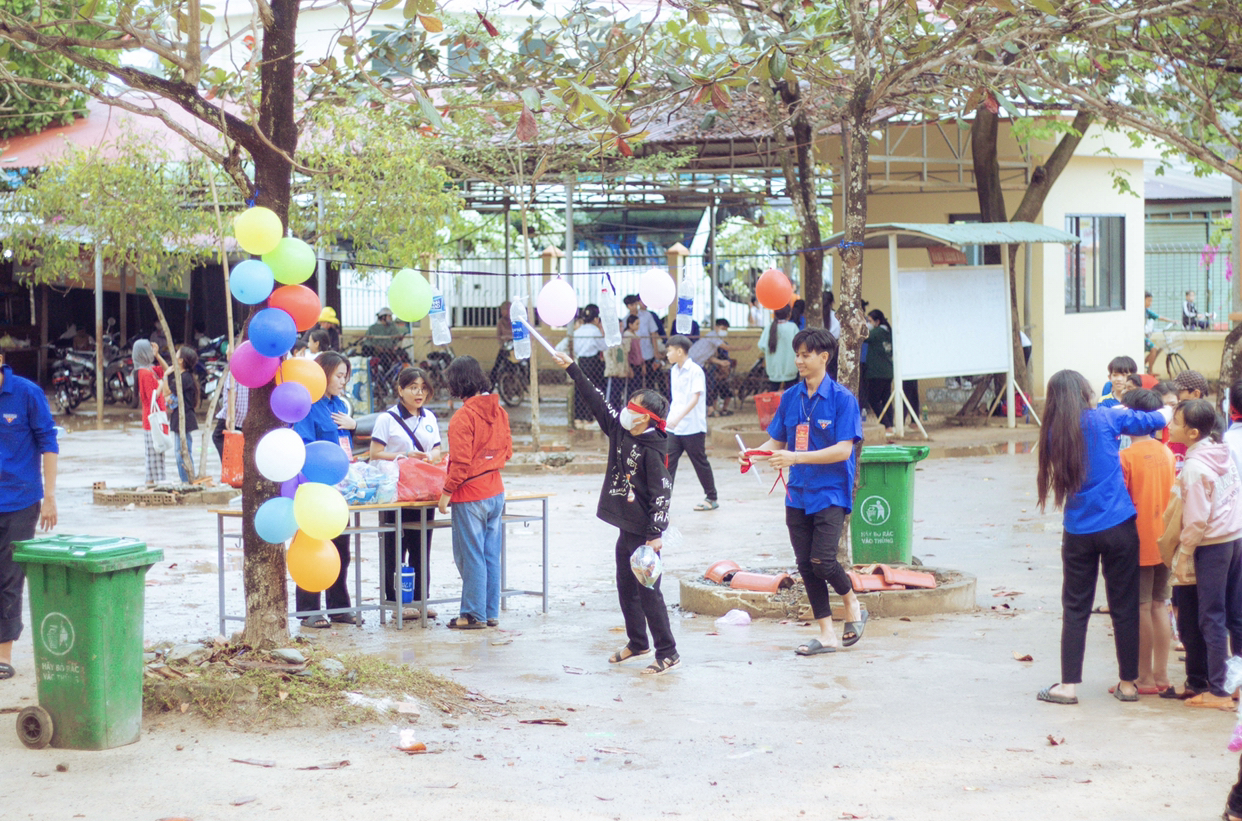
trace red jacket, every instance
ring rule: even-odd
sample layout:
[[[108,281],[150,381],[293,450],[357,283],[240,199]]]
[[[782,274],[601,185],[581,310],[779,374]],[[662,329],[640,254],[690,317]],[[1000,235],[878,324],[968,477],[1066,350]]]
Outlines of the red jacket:
[[[450,419],[448,432],[449,458],[448,476],[444,488],[453,503],[475,501],[490,498],[504,491],[500,470],[513,454],[508,415],[495,394],[483,394],[466,399],[462,407]]]

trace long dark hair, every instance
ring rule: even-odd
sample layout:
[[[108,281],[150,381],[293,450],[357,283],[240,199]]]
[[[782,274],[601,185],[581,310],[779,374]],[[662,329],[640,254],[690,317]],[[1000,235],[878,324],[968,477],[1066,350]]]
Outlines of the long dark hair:
[[[891,326],[885,314],[879,309],[874,309],[867,314],[877,325],[885,327],[887,329],[891,332]]]
[[[467,399],[477,395],[489,392],[492,386],[482,370],[481,366],[473,356],[463,355],[455,358],[451,361],[445,372],[451,395],[456,398]]]
[[[767,348],[769,353],[774,353],[778,350],[779,335],[777,331],[777,323],[783,321],[788,321],[791,314],[791,307],[785,306],[775,311],[774,316],[774,320],[768,330],[769,336]]]
[[[1093,391],[1086,378],[1074,370],[1061,370],[1054,374],[1048,382],[1043,423],[1039,430],[1038,445],[1037,502],[1042,511],[1045,507],[1051,490],[1055,507],[1063,508],[1066,501],[1081,488],[1088,470],[1086,442],[1082,427],[1082,412],[1090,408]]]
[[[1200,434],[1200,441],[1206,438],[1217,443],[1221,443],[1224,425],[1222,420],[1210,401],[1202,399],[1183,400],[1175,407],[1174,414],[1182,414],[1182,422],[1185,427],[1198,430]]]

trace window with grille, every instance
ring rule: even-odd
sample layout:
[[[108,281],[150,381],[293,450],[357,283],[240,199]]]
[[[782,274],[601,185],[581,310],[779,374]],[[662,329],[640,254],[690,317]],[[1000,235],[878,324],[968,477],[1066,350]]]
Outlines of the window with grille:
[[[1071,215],[1066,217],[1066,230],[1080,238],[1080,244],[1067,247],[1065,305],[1067,313],[1124,310],[1125,264],[1125,233],[1123,216]]]

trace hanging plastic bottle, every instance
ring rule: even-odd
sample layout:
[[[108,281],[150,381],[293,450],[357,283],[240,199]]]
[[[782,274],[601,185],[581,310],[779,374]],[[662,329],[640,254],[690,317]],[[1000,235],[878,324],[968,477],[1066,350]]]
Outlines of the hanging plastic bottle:
[[[599,304],[604,335],[606,347],[613,347],[621,344],[622,339],[616,303],[616,293],[607,274],[601,276],[601,285],[599,297]]]
[[[531,353],[531,343],[529,331],[526,325],[527,319],[526,307],[522,300],[514,298],[511,302],[510,313],[513,341],[513,350],[515,357],[519,360],[529,360]]]
[[[444,298],[438,288],[433,288],[431,307],[429,313],[432,332],[432,340],[435,345],[447,345],[451,343],[452,337],[448,319],[444,304]]]
[[[677,312],[675,324],[676,333],[685,335],[690,333],[692,329],[694,302],[692,291],[683,279],[679,292]]]

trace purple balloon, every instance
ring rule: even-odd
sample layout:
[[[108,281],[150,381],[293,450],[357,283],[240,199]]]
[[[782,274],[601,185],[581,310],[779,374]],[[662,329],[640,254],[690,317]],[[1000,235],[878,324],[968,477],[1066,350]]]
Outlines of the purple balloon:
[[[229,360],[230,371],[238,383],[249,388],[258,388],[270,381],[274,376],[280,364],[280,358],[265,356],[259,352],[250,341],[245,341],[236,348]]]
[[[299,473],[297,476],[282,483],[280,492],[281,496],[292,499],[295,495],[298,487],[307,481],[303,474]]]
[[[307,444],[305,463],[302,471],[309,482],[319,482],[329,485],[336,485],[346,477],[349,467],[349,458],[337,442],[318,441]]]
[[[301,421],[309,412],[311,405],[310,393],[305,386],[297,382],[286,382],[276,386],[271,393],[270,404],[271,409],[275,416],[286,423],[295,423]]]
[[[249,339],[260,354],[270,357],[278,357],[288,352],[297,338],[296,323],[290,314],[280,308],[266,308],[256,313],[251,319],[247,331]]]

